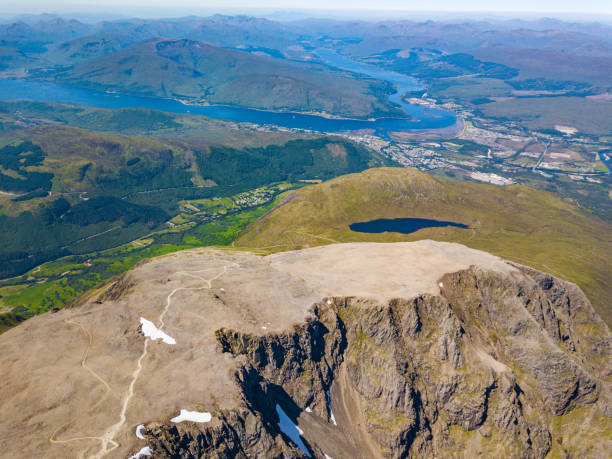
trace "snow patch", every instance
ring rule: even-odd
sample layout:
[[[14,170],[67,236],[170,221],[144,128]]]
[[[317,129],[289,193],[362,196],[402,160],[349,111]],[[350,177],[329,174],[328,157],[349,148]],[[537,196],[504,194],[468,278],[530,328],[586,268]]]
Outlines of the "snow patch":
[[[326,393],[327,402],[330,420],[336,427],[337,425],[331,406],[331,400],[329,390],[327,390]]]
[[[171,422],[175,423],[179,423],[185,421],[189,421],[193,422],[200,423],[210,422],[212,418],[211,414],[208,412],[204,412],[190,411],[183,409],[181,409],[179,416],[172,418]]]
[[[142,448],[139,452],[129,458],[130,459],[140,459],[144,457],[148,457],[152,456],[153,450],[148,446]]]
[[[279,417],[278,425],[281,431],[289,437],[298,447],[305,454],[309,457],[311,457],[311,455],[301,439],[301,435],[303,435],[303,431],[290,419],[278,404],[276,406],[276,411]]]
[[[309,413],[312,413],[312,411],[310,407],[308,407],[310,406],[306,407],[305,411]]]
[[[137,438],[142,439],[140,440],[144,440],[147,439],[143,436],[142,431],[145,427],[144,424],[143,424],[136,426],[136,434]]]
[[[325,459],[334,459],[332,457],[324,453]]]
[[[265,326],[261,326],[261,329],[266,330],[267,330],[267,327]]]
[[[140,320],[142,333],[153,340],[161,339],[164,343],[172,345],[176,344],[176,340],[171,337],[159,329],[150,321],[141,317]]]
[[[332,305],[331,300],[327,300],[327,305],[331,305],[331,303]]]
[[[440,289],[441,288],[443,288],[443,284],[441,281],[439,284]]]

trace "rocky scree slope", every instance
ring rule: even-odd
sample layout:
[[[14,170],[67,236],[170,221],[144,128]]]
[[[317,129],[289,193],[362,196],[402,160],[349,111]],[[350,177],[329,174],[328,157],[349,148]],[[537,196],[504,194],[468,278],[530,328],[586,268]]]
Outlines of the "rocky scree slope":
[[[439,295],[428,294],[382,301],[361,297],[332,297],[314,305],[312,317],[285,333],[259,335],[225,328],[215,332],[221,350],[237,357],[242,363],[234,378],[242,390],[242,408],[221,413],[222,423],[203,429],[193,425],[147,424],[144,434],[158,457],[306,457],[280,430],[275,408],[278,403],[303,431],[302,437],[311,457],[428,457],[475,456],[532,457],[585,455],[604,458],[609,452],[612,409],[610,397],[612,334],[577,286],[523,266],[505,274],[474,267],[442,276]],[[574,429],[568,435],[559,426]],[[586,431],[596,435],[593,443]]]

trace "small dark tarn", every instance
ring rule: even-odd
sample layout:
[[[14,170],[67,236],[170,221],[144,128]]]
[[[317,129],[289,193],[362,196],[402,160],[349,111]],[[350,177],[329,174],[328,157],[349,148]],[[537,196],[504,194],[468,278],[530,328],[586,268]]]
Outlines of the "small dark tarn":
[[[412,233],[424,228],[441,227],[456,227],[464,229],[468,229],[469,225],[448,221],[441,221],[429,219],[415,218],[399,218],[395,219],[379,219],[366,222],[359,222],[348,225],[352,231],[366,233],[372,233],[395,232],[405,234]]]

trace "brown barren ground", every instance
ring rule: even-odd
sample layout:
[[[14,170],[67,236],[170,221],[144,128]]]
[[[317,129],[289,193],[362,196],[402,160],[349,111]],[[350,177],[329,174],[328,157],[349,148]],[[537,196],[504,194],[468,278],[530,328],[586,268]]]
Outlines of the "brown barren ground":
[[[138,266],[104,294],[81,307],[37,316],[0,336],[0,371],[2,375],[0,433],[0,449],[2,457],[126,457],[147,445],[135,435],[136,426],[154,421],[167,422],[182,409],[210,412],[214,424],[220,411],[238,407],[241,394],[232,376],[242,360],[219,351],[214,332],[222,326],[259,335],[286,330],[307,318],[313,303],[327,296],[358,295],[387,299],[395,297],[438,292],[440,276],[475,264],[490,270],[509,272],[515,270],[497,257],[456,244],[420,240],[414,243],[333,245],[263,257],[246,252],[199,249],[171,254]],[[177,342],[173,346],[146,338],[140,332],[140,317],[151,321]],[[338,406],[339,417],[345,414]]]

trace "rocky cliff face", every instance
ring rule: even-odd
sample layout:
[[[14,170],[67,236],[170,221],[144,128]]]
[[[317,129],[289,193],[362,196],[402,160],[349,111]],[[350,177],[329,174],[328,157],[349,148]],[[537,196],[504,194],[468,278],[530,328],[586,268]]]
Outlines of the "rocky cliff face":
[[[219,349],[238,358],[241,366],[235,377],[243,396],[241,409],[223,412],[218,422],[207,427],[154,423],[147,425],[144,434],[158,457],[334,457],[444,457],[457,456],[544,457],[550,453],[561,456],[588,455],[605,458],[611,442],[590,440],[610,436],[610,382],[612,378],[612,335],[577,286],[519,265],[518,270],[504,274],[473,267],[443,276],[440,280],[440,294],[380,301],[355,297],[328,297],[313,306],[311,318],[287,333],[257,335],[224,328],[216,331]],[[306,450],[300,449],[279,429],[277,405],[300,427]]]

